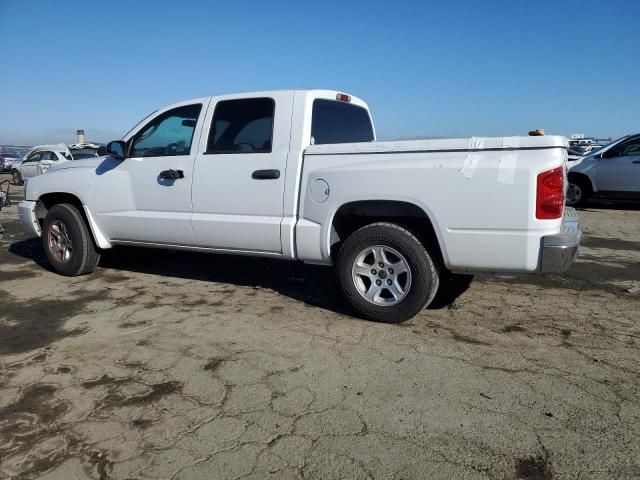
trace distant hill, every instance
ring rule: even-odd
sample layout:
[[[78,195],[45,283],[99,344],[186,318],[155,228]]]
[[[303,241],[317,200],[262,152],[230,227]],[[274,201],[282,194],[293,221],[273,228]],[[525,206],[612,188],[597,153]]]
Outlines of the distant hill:
[[[21,145],[0,145],[0,154],[4,154],[17,155],[23,157],[33,146]]]

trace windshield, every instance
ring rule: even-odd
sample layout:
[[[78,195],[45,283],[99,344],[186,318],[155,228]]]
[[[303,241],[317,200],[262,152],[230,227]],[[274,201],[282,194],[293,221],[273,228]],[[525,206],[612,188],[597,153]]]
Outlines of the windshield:
[[[604,148],[604,146],[599,146],[594,148],[588,153],[591,155],[596,153]]]
[[[72,153],[73,160],[78,160],[92,158],[96,158],[96,155],[91,153]]]

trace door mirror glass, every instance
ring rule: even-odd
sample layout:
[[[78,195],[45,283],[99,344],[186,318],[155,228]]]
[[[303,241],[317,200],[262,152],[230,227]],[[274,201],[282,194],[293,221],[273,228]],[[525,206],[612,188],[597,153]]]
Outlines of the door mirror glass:
[[[121,159],[122,160],[126,158],[126,146],[125,142],[121,141],[111,141],[107,146],[107,152],[113,157],[117,159]]]

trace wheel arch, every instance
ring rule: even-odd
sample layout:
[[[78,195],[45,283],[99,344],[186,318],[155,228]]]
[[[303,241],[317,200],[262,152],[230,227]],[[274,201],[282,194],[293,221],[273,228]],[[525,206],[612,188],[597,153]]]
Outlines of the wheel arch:
[[[596,186],[590,176],[582,172],[569,171],[567,177],[568,181],[571,181],[572,179],[586,182],[590,187],[592,192],[597,192]]]
[[[93,240],[98,247],[103,249],[111,248],[111,244],[99,227],[89,209],[83,203],[79,197],[74,194],[66,192],[51,192],[40,195],[36,203],[35,214],[41,227],[48,210],[55,205],[65,203],[75,206],[79,211],[83,219],[89,227]]]
[[[349,235],[365,225],[378,222],[386,222],[399,224],[407,228],[416,234],[425,247],[433,248],[433,252],[442,265],[447,265],[447,254],[436,224],[429,213],[422,207],[409,201],[385,199],[381,200],[364,199],[360,200],[350,201],[339,206],[331,218],[328,242],[330,256],[334,258],[341,244]]]

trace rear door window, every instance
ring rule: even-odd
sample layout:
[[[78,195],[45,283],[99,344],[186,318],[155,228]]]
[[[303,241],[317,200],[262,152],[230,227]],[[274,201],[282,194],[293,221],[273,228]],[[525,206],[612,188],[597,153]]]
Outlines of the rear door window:
[[[312,123],[312,144],[330,144],[343,143],[370,142],[374,140],[373,129],[369,115],[366,109],[346,102],[321,99],[316,99],[313,104]]]
[[[273,127],[275,108],[275,101],[270,98],[254,98],[252,99],[226,100],[217,103],[210,128],[206,153],[211,154],[232,153],[267,153],[272,151]]]

